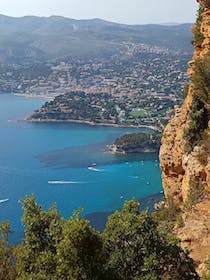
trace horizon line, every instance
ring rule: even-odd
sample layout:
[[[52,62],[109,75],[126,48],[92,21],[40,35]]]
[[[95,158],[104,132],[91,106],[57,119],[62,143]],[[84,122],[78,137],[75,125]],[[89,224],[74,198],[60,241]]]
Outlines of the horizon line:
[[[195,24],[192,22],[156,22],[138,23],[131,23],[119,22],[97,17],[93,18],[74,18],[56,14],[48,15],[40,16],[42,15],[36,15],[30,14],[18,16],[13,16],[4,14],[0,14],[0,16],[19,19],[24,18],[30,17],[43,18],[47,18],[58,17],[67,19],[71,20],[80,21],[90,21],[99,20],[110,23],[122,25],[138,26],[139,25],[164,25],[169,26],[178,25],[191,24]]]

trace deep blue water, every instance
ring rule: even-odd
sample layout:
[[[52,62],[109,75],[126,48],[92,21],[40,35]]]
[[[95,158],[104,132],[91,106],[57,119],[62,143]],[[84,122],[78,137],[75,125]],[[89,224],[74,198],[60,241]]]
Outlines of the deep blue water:
[[[139,131],[139,129],[117,128],[71,124],[27,123],[20,120],[29,115],[34,109],[38,108],[43,104],[43,100],[21,98],[5,94],[0,94],[0,216],[0,221],[9,220],[17,238],[22,233],[21,220],[22,212],[21,205],[18,201],[33,192],[41,205],[47,210],[55,201],[59,211],[67,219],[75,209],[84,208],[83,214],[91,217],[99,220],[98,212],[110,212],[121,207],[124,201],[133,197],[141,199],[158,193],[162,190],[159,165],[156,154],[142,154],[131,156],[116,156],[107,152],[106,145],[111,144],[116,137],[128,132]],[[1,202],[4,198],[9,201]],[[142,128],[141,131],[150,132]]]

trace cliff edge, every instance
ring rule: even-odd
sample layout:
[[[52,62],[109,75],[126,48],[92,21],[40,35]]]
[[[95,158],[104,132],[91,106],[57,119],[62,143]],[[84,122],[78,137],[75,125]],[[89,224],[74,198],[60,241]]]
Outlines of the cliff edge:
[[[190,83],[186,87],[185,91],[186,97],[182,108],[176,109],[175,116],[166,127],[162,138],[160,152],[160,163],[162,171],[162,181],[166,198],[173,198],[174,202],[182,209],[183,227],[176,229],[176,234],[182,239],[182,246],[187,248],[190,252],[191,257],[195,260],[198,268],[198,272],[203,273],[206,259],[210,254],[210,0],[197,0],[200,6],[196,23],[192,28],[194,36],[193,44],[194,46],[194,54],[192,59],[189,63],[189,68],[188,72],[190,79]]]

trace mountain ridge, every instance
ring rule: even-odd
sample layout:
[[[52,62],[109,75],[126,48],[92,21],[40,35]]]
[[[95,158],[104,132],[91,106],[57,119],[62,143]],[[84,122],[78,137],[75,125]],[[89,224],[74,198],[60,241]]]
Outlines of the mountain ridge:
[[[137,44],[139,43],[168,48],[175,51],[183,50],[187,52],[191,52],[190,42],[191,38],[190,29],[191,24],[183,24],[170,26],[149,24],[150,25],[130,25],[115,23],[96,18],[94,19],[81,20],[71,19],[60,16],[41,17],[29,16],[19,17],[19,18],[0,15],[0,62],[5,63],[27,63],[43,61],[69,59],[89,59],[109,57],[126,48],[127,44]]]

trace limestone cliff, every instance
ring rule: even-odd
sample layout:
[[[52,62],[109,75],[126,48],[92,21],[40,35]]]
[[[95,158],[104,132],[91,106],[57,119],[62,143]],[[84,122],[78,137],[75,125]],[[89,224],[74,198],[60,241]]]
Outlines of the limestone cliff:
[[[192,59],[189,63],[189,68],[188,73],[191,80],[185,100],[181,109],[176,109],[175,117],[171,120],[165,129],[162,140],[160,152],[160,161],[162,172],[162,178],[164,190],[166,198],[172,197],[175,202],[183,209],[183,216],[184,226],[177,230],[177,234],[182,240],[182,246],[188,248],[192,257],[197,263],[199,272],[203,271],[205,259],[210,255],[210,160],[210,94],[209,96],[210,89],[207,85],[205,88],[208,93],[204,103],[207,119],[207,127],[200,132],[196,136],[195,144],[187,143],[191,145],[191,150],[186,151],[187,140],[184,134],[188,128],[193,117],[192,109],[195,95],[200,94],[200,89],[196,83],[195,74],[197,61],[202,61],[203,64],[208,64],[210,69],[210,0],[197,0],[200,5],[200,14],[196,24],[192,29],[196,40],[194,54]],[[210,85],[210,76],[207,75],[206,80]]]

